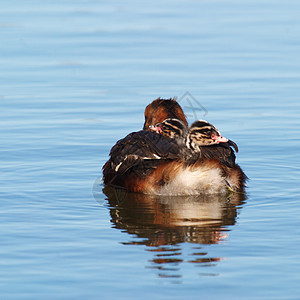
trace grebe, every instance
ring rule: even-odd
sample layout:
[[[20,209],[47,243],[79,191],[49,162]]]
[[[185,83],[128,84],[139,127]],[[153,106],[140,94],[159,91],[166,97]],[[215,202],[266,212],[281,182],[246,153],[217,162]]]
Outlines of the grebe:
[[[197,194],[202,192],[215,193],[225,192],[229,189],[239,189],[243,187],[246,176],[235,162],[235,155],[230,146],[232,146],[238,151],[237,145],[220,134],[216,127],[206,121],[201,120],[194,122],[189,129],[183,120],[169,118],[155,125],[145,125],[149,131],[144,130],[130,134],[120,141],[111,149],[109,161],[103,166],[104,183],[114,186],[124,188],[129,191],[151,194],[164,194],[168,195]]]
[[[187,121],[184,113],[181,107],[175,98],[164,99],[158,98],[157,99],[153,101],[146,107],[144,115],[145,115],[145,120],[143,128],[145,130],[149,130],[149,126],[152,126],[161,122],[169,118],[181,120],[186,126],[188,126],[188,122]]]

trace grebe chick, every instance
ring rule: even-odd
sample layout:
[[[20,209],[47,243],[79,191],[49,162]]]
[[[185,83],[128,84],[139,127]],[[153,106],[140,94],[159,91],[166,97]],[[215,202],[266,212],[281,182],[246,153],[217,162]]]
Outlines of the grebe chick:
[[[179,149],[179,159],[190,164],[194,163],[198,160],[209,159],[218,159],[223,164],[230,167],[233,167],[235,160],[235,155],[230,146],[232,146],[238,153],[238,146],[232,141],[222,136],[221,134],[215,126],[206,121],[202,120],[195,121],[188,130],[182,121],[175,119],[167,119],[162,122],[150,127],[150,129],[161,135],[176,139]]]
[[[200,120],[195,122],[188,128],[183,112],[179,104],[175,105],[175,117],[170,109],[174,100],[157,99],[148,105],[145,111],[145,130],[134,132],[119,140],[111,150],[109,159],[103,167],[104,183],[115,187],[122,188],[130,192],[139,192],[147,194],[174,195],[188,195],[204,193],[222,193],[228,191],[228,188],[236,190],[243,190],[247,177],[235,162],[235,155],[231,146],[238,152],[237,144],[223,137],[216,127],[206,121]]]
[[[187,127],[182,120],[176,119],[168,118],[170,119],[167,119],[162,122],[155,125],[151,125],[150,124],[149,129],[156,132],[157,133],[170,138],[180,139],[181,138],[185,138],[189,129]]]
[[[188,148],[198,151],[201,149],[199,147],[215,145],[215,144],[224,143],[228,143],[231,147],[232,145],[237,153],[238,151],[238,146],[232,141],[222,136],[218,129],[215,126],[208,122],[204,120],[198,120],[193,123],[190,127],[188,132],[186,144]]]

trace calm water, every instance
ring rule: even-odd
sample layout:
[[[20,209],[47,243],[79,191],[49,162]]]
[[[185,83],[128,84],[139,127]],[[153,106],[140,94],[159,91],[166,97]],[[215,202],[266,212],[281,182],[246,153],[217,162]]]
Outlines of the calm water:
[[[299,152],[300,100],[300,1],[154,1],[142,4],[138,1],[26,1],[16,0],[2,4],[0,14],[0,47],[1,195],[0,299],[300,299],[300,289],[300,173]],[[217,126],[225,136],[239,144],[238,162],[250,178],[246,198],[238,194],[229,200],[217,197],[163,198],[128,195],[104,188],[101,179],[101,169],[113,144],[125,135],[142,127],[144,106],[157,97],[184,96],[181,103],[190,120],[205,118]]]

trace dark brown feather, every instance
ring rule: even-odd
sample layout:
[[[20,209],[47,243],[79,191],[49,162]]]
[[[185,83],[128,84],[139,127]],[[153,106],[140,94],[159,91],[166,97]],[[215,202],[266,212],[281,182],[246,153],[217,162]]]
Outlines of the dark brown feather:
[[[201,160],[205,159],[209,159],[211,160],[213,159],[217,159],[224,165],[231,168],[234,167],[235,163],[236,156],[235,156],[234,152],[228,143],[221,143],[219,144],[213,145],[200,147],[201,152],[199,154],[199,158],[197,158]]]
[[[143,131],[134,132],[128,135],[124,138],[118,141],[114,147],[110,150],[110,158],[103,168],[104,180],[105,183],[110,183],[111,179],[115,182],[117,177],[124,176],[128,176],[131,172],[144,179],[149,174],[163,161],[174,160],[178,158],[179,154],[179,147],[175,140],[155,133],[150,131]]]

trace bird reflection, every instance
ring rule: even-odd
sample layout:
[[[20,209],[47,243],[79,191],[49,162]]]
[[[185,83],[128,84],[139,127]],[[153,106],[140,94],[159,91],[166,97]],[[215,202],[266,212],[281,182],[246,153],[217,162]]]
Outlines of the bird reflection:
[[[212,266],[223,258],[217,257],[210,257],[208,252],[203,250],[204,245],[218,244],[227,239],[228,226],[235,224],[238,212],[245,200],[246,196],[242,193],[235,193],[229,196],[220,195],[176,196],[159,196],[130,193],[117,189],[106,186],[103,190],[109,202],[111,219],[115,227],[135,236],[131,240],[125,243],[127,245],[144,245],[148,247],[145,249],[153,254],[153,258],[148,267],[158,269],[160,277],[169,277],[176,278],[181,276],[178,274],[179,266],[183,261],[204,266]],[[192,249],[192,253],[188,253],[188,259],[186,259],[187,254],[183,254],[184,249],[182,243],[193,243]]]

